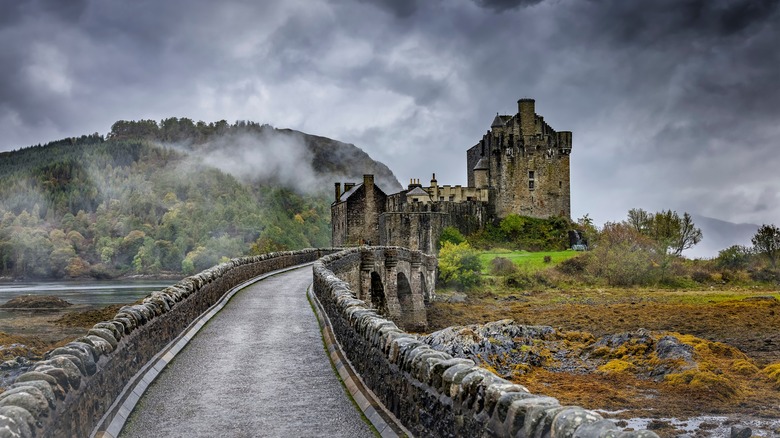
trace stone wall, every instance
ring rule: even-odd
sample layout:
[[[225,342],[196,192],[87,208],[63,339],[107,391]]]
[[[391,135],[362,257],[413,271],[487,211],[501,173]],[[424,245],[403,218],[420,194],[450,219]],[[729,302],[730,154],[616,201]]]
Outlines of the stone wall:
[[[488,220],[488,212],[485,204],[477,201],[467,202],[449,202],[445,201],[425,204],[421,203],[407,203],[398,211],[386,211],[379,216],[379,227],[380,233],[379,244],[383,246],[398,246],[421,251],[427,254],[437,254],[439,238],[444,227],[453,226],[466,235],[474,233],[483,228]]]
[[[366,384],[395,416],[416,436],[567,437],[590,438],[631,438],[658,437],[655,433],[647,431],[620,432],[614,424],[595,413],[576,406],[563,406],[554,398],[532,394],[525,388],[501,378],[467,359],[459,359],[432,348],[413,335],[402,331],[393,322],[379,316],[362,301],[357,299],[349,284],[340,277],[359,264],[359,250],[353,249],[327,256],[314,263],[314,292],[327,312],[338,340],[349,359]]]
[[[0,437],[78,437],[88,437],[131,378],[156,354],[179,335],[191,322],[215,303],[230,289],[258,275],[315,260],[333,250],[310,249],[297,251],[272,253],[259,256],[234,259],[182,280],[173,286],[151,294],[144,299],[142,304],[122,307],[112,320],[98,323],[84,336],[64,346],[47,352],[43,361],[38,362],[27,372],[21,375],[0,397]]]

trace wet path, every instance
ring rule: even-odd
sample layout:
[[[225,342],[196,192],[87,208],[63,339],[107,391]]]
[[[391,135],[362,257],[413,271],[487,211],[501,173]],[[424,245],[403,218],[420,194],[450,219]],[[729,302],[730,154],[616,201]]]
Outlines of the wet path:
[[[336,376],[325,353],[316,319],[306,298],[306,289],[312,281],[311,267],[307,266],[265,279],[248,287],[239,293],[200,331],[159,376],[142,397],[122,432],[120,437],[250,437],[273,436],[300,437],[351,437],[374,436],[348,397]]]

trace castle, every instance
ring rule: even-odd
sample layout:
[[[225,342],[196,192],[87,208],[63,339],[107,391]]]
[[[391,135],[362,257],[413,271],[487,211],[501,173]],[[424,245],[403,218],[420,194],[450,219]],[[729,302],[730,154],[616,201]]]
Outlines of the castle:
[[[570,218],[570,168],[569,157],[572,146],[572,133],[568,131],[555,131],[535,111],[535,101],[531,99],[519,99],[517,115],[496,115],[490,128],[478,143],[466,151],[468,186],[439,186],[434,173],[429,186],[423,187],[418,180],[412,180],[406,190],[388,195],[375,185],[373,175],[365,175],[362,183],[351,183],[335,183],[335,200],[331,207],[332,221],[332,244],[337,247],[367,243],[377,245],[400,246],[435,254],[442,229],[452,225],[466,235],[476,231],[488,223],[497,221],[511,214],[544,218],[555,216]]]

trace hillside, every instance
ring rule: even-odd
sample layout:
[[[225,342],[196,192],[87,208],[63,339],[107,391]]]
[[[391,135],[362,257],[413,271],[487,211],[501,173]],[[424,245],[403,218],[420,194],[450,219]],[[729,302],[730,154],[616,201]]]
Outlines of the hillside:
[[[716,257],[719,251],[734,245],[752,246],[751,239],[757,232],[759,225],[753,224],[739,224],[699,215],[694,215],[694,221],[701,229],[705,238],[699,244],[688,250],[684,254],[690,258],[707,258]]]
[[[111,277],[134,274],[185,274],[205,269],[225,258],[248,254],[329,244],[331,190],[334,181],[361,180],[364,173],[375,173],[378,183],[391,192],[401,188],[391,171],[355,146],[326,138],[249,122],[196,122],[174,118],[161,121],[117,121],[105,137],[95,133],[0,154],[0,276],[7,278],[28,278]]]

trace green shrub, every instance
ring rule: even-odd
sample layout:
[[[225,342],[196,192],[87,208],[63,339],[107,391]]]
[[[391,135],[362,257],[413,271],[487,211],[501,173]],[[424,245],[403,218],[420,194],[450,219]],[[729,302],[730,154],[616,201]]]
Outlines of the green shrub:
[[[571,275],[575,275],[584,273],[588,264],[588,259],[590,258],[590,254],[586,253],[571,258],[566,260],[557,265],[557,269],[561,272],[565,274]]]
[[[471,248],[467,241],[458,244],[454,244],[450,242],[444,242],[439,253],[439,280],[445,285],[452,285],[461,290],[470,288],[480,283],[480,277],[481,265],[477,252]]]
[[[531,289],[537,285],[535,276],[527,272],[522,271],[518,271],[505,277],[505,283],[508,288],[509,287],[524,290]]]
[[[497,276],[506,276],[514,273],[518,270],[516,265],[510,260],[504,257],[496,257],[490,261],[490,274]]]
[[[741,245],[734,245],[718,252],[718,256],[715,260],[718,267],[731,270],[745,269],[749,266],[754,256],[754,253],[752,249]]]
[[[764,268],[753,272],[752,271],[750,275],[753,280],[758,282],[775,283],[780,282],[780,270],[768,268]]]
[[[699,271],[695,271],[691,274],[691,278],[694,282],[705,284],[703,283],[708,283],[712,281],[712,277],[710,273],[705,271],[697,270]]]
[[[450,226],[443,228],[439,241],[441,247],[445,242],[449,242],[456,245],[462,243],[466,241],[466,239],[463,235],[457,228]]]

